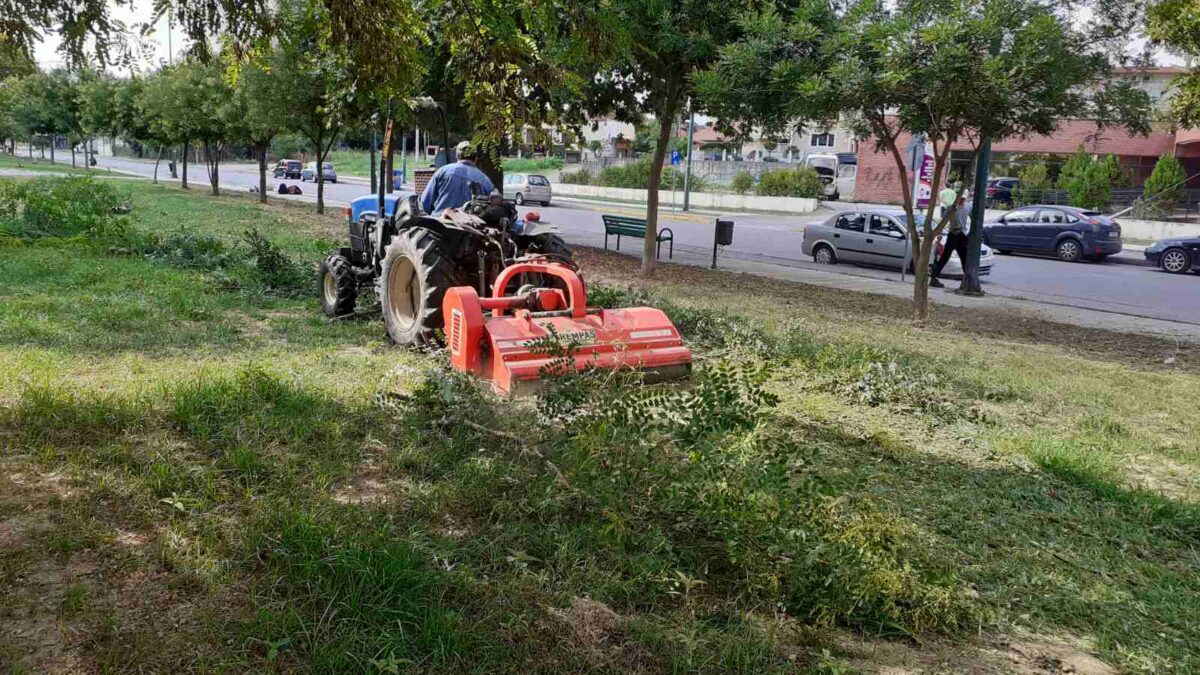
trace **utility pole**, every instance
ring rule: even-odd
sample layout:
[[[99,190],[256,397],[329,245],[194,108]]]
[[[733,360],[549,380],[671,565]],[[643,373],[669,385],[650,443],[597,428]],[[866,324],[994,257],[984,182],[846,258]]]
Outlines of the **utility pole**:
[[[985,213],[987,184],[990,166],[992,139],[990,133],[981,130],[979,151],[976,163],[970,230],[968,234],[968,256],[959,290],[960,294],[971,296],[984,296],[979,271],[981,256],[982,232]],[[993,58],[998,55],[1001,47],[999,40],[993,40],[990,46],[990,54]]]
[[[172,36],[173,10],[169,9],[168,14],[168,58],[169,64],[173,65],[173,51]]]
[[[687,139],[687,152],[684,183],[684,191],[682,211],[686,212],[689,208],[690,186],[690,178],[692,165],[693,143],[693,137],[695,122],[695,115],[691,97],[689,97],[688,105],[689,111],[689,123]]]
[[[963,295],[978,296],[984,295],[981,285],[979,270],[981,255],[982,233],[986,202],[986,192],[991,154],[991,136],[983,136],[976,164],[970,229],[968,235],[968,258],[959,291]]]

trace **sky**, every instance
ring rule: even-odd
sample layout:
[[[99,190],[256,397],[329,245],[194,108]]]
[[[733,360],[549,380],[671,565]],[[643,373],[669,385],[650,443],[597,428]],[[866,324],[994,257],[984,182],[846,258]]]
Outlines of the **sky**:
[[[162,17],[144,38],[137,35],[139,27],[149,22],[153,15],[153,0],[134,0],[132,6],[110,4],[110,10],[114,18],[125,23],[130,33],[137,54],[133,66],[138,72],[146,72],[169,60],[170,54],[167,46],[172,47],[176,58],[187,45],[182,29],[177,26],[168,34],[168,17]],[[61,41],[56,34],[46,34],[34,50],[35,61],[45,69],[64,65],[63,56],[57,51]],[[114,66],[111,71],[128,74],[130,69]]]
[[[124,22],[130,29],[132,39],[136,41],[138,54],[133,65],[138,72],[146,72],[169,60],[171,55],[169,47],[173,48],[174,55],[178,56],[186,46],[184,35],[178,26],[169,29],[168,17],[161,18],[144,38],[137,37],[137,27],[149,22],[152,17],[152,0],[133,0],[132,5],[109,3],[114,18]],[[63,59],[57,50],[61,41],[56,34],[47,34],[35,49],[35,60],[44,68],[51,68],[63,65]],[[1161,51],[1155,57],[1160,65],[1183,65],[1183,59]],[[1079,19],[1086,20],[1091,14],[1086,8],[1080,11]],[[1130,46],[1135,51],[1142,44],[1143,40],[1134,40]],[[130,69],[113,67],[114,72],[128,73]]]

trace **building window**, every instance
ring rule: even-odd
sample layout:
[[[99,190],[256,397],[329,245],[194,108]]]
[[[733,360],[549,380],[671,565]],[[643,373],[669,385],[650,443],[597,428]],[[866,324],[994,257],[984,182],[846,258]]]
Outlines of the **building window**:
[[[810,138],[810,146],[815,147],[833,147],[835,139],[834,133],[819,133],[817,134],[812,134]]]

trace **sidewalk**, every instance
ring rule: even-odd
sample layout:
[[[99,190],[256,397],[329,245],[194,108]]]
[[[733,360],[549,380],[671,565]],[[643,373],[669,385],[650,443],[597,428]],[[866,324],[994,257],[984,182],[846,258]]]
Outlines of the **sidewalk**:
[[[1057,303],[994,295],[972,297],[956,294],[957,282],[950,282],[945,289],[929,289],[929,300],[935,305],[1009,311],[1019,315],[1055,322],[1132,334],[1146,334],[1200,344],[1200,325],[1138,316],[1108,311],[1082,308]],[[717,269],[739,272],[794,282],[850,291],[890,296],[906,302],[912,298],[912,276],[905,282],[815,270],[717,255]],[[703,253],[676,247],[674,260],[661,264],[682,264],[706,268],[711,266],[711,252]],[[633,257],[641,257],[640,250],[634,252],[620,251]]]
[[[575,196],[555,196],[553,201],[589,207],[608,206],[621,215],[633,215],[644,218],[645,204],[636,202]],[[790,214],[766,211],[720,211],[692,208],[685,212],[674,211],[667,207],[660,207],[660,217],[685,218],[689,215],[730,218],[747,215],[758,216],[785,216]],[[1111,263],[1150,266],[1143,256],[1145,246],[1134,244],[1124,244],[1122,253],[1128,253],[1133,255],[1118,255],[1110,258]],[[806,223],[823,221],[838,210],[823,205],[815,212],[797,215]],[[838,205],[850,205],[855,203],[839,201]],[[634,213],[635,209],[640,209],[641,213]],[[866,208],[869,205],[857,205]]]

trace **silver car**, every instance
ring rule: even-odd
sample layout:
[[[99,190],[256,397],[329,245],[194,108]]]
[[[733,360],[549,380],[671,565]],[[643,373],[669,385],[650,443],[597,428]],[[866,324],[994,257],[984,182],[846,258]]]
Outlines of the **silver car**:
[[[544,206],[549,206],[552,197],[550,181],[545,176],[515,173],[504,175],[504,193],[520,205],[530,202],[538,203]]]
[[[337,175],[331,162],[325,162],[322,166],[323,181],[329,183],[337,183]],[[316,162],[310,162],[305,165],[301,175],[301,182],[311,181],[316,182]]]
[[[904,225],[906,216],[901,210],[865,210],[836,213],[823,222],[809,224],[804,228],[802,250],[805,255],[810,255],[817,264],[830,264],[848,262],[899,269],[911,264],[913,253]],[[989,247],[983,246],[981,250],[980,275],[989,275],[995,258]],[[953,255],[943,271],[943,276],[962,276],[962,265],[957,256]],[[941,252],[944,233],[935,253]]]

